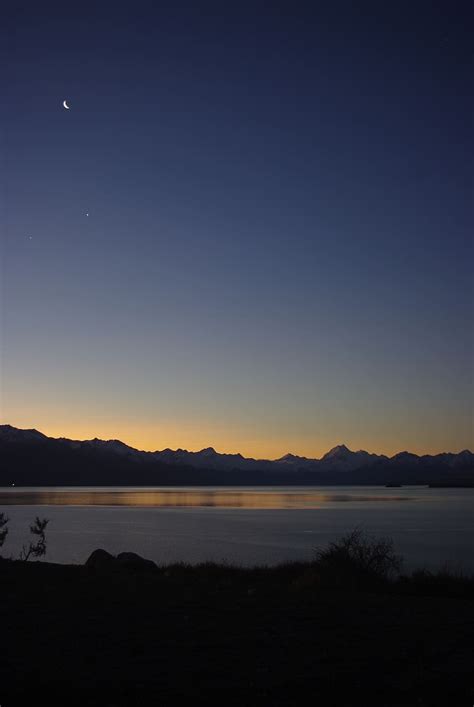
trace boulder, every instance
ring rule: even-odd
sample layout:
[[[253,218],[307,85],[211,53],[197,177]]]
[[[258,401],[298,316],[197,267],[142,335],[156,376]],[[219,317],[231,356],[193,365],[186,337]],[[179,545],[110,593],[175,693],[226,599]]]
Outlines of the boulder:
[[[96,568],[110,568],[115,561],[115,557],[103,549],[95,549],[86,561],[85,565],[89,567]]]

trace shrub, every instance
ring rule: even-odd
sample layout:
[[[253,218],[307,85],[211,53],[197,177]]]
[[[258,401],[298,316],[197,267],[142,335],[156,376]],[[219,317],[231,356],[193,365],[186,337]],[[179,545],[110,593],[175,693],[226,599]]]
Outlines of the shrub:
[[[46,555],[46,540],[45,533],[49,520],[47,519],[41,519],[37,516],[34,522],[30,527],[30,532],[39,538],[35,543],[30,542],[28,549],[24,544],[20,556],[20,560],[27,561],[31,556],[36,557],[40,557]]]
[[[321,582],[344,586],[371,585],[387,581],[398,574],[402,565],[402,558],[394,552],[393,540],[386,538],[372,538],[364,534],[361,529],[356,529],[345,535],[340,539],[330,543],[326,548],[316,550],[316,556],[315,567]]]
[[[9,531],[8,530],[7,523],[9,522],[9,518],[3,513],[0,513],[0,548],[2,547],[5,541]]]

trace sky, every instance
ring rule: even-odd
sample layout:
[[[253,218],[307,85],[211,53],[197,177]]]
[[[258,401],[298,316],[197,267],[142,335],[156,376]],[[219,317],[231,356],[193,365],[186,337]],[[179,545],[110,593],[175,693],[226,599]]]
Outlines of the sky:
[[[472,19],[469,2],[199,3],[168,2],[46,2],[10,3],[2,20],[2,154],[1,421],[20,427],[34,427],[52,436],[118,438],[141,449],[216,447],[218,451],[273,458],[289,452],[318,457],[337,443],[389,455],[405,449],[423,454],[472,448],[474,438],[472,176]]]

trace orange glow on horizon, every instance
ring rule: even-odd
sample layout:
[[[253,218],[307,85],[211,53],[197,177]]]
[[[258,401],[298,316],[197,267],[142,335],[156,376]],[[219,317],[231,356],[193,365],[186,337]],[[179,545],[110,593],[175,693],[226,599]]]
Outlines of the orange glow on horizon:
[[[223,427],[205,423],[198,425],[189,422],[179,425],[175,423],[159,421],[155,424],[118,420],[104,422],[103,420],[93,419],[89,422],[61,423],[55,420],[35,421],[29,416],[17,416],[12,419],[3,419],[1,424],[10,424],[21,429],[35,429],[50,437],[56,438],[63,437],[81,441],[97,437],[103,440],[117,439],[136,449],[144,451],[156,451],[168,448],[173,450],[182,449],[193,452],[212,447],[219,453],[240,454],[258,459],[277,459],[288,453],[311,458],[321,458],[330,448],[343,443],[353,451],[363,449],[369,452],[391,456],[401,451],[409,451],[416,454],[435,454],[443,452],[460,452],[462,448],[451,448],[443,447],[439,440],[429,448],[404,443],[394,444],[392,440],[357,440],[349,438],[335,439],[328,436],[317,440],[302,436],[267,435],[262,429],[260,437],[257,430],[235,429],[231,424],[228,431]]]

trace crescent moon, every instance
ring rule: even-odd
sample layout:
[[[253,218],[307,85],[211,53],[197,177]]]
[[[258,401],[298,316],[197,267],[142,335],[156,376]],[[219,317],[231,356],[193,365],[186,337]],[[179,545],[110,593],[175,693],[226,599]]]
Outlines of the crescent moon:
[[[69,110],[70,108],[67,104],[67,100],[64,100],[63,102],[63,106],[64,108]]]

